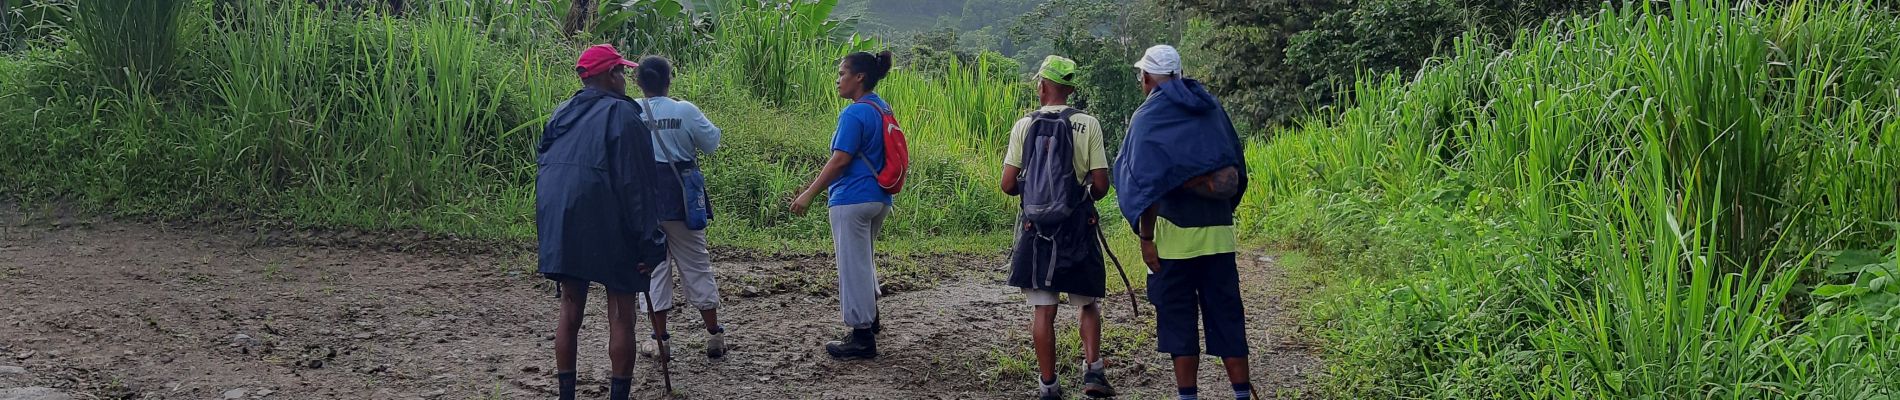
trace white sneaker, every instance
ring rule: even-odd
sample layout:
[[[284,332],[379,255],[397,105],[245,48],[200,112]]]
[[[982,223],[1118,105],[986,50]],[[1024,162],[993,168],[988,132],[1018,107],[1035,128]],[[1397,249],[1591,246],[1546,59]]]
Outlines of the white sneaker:
[[[641,341],[638,347],[640,354],[647,357],[658,357],[664,360],[670,360],[670,346],[663,347],[658,340],[650,339]]]

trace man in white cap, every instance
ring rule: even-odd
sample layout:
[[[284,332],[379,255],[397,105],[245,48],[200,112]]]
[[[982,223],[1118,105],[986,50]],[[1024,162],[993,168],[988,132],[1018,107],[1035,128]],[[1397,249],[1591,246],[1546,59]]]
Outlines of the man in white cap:
[[[1237,241],[1234,228],[1234,213],[1246,188],[1244,152],[1238,134],[1221,104],[1197,81],[1184,77],[1180,55],[1172,46],[1152,46],[1135,65],[1147,99],[1135,113],[1112,174],[1121,211],[1140,238],[1143,258],[1150,270],[1147,293],[1157,312],[1157,350],[1172,356],[1179,400],[1198,400],[1199,343],[1197,322],[1205,321],[1207,354],[1222,358],[1236,399],[1252,400],[1243,309],[1236,261]]]

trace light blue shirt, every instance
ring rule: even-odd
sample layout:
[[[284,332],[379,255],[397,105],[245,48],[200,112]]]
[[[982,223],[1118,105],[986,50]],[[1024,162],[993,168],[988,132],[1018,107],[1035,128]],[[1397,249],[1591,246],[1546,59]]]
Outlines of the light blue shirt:
[[[710,155],[718,148],[722,131],[708,120],[698,107],[689,102],[679,101],[665,97],[643,98],[640,102],[646,112],[642,118],[652,124],[654,155],[657,162],[679,162],[696,161],[700,154]]]

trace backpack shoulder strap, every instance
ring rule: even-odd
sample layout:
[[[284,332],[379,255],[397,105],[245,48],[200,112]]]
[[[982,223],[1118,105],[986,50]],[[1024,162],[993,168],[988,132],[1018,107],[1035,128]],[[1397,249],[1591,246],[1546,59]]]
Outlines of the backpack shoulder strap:
[[[891,110],[889,110],[882,106],[874,102],[867,100],[860,99],[853,103],[856,104],[863,104],[871,107],[875,110],[882,116],[886,116],[891,114]]]
[[[1073,116],[1078,114],[1082,114],[1082,110],[1073,107],[1069,107],[1059,112],[1060,119],[1066,121],[1071,120]]]
[[[872,108],[878,112],[880,117],[878,124],[877,132],[873,135],[881,138],[889,128],[886,123],[883,117],[889,116],[890,112],[876,103],[865,99],[860,99],[853,104],[863,104]],[[866,141],[867,146],[862,146],[853,156],[875,174],[881,172],[881,168],[869,162],[867,154],[869,141]]]

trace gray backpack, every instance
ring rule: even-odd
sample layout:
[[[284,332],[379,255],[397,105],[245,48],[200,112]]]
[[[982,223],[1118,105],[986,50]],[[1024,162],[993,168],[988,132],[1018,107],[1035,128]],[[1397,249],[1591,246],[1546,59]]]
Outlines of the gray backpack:
[[[1030,114],[1033,122],[1029,128],[1023,146],[1023,174],[1020,181],[1023,219],[1034,226],[1060,226],[1079,210],[1086,201],[1086,188],[1079,183],[1074,166],[1074,133],[1076,128],[1070,118],[1081,111],[1069,107],[1059,113],[1039,112]]]

